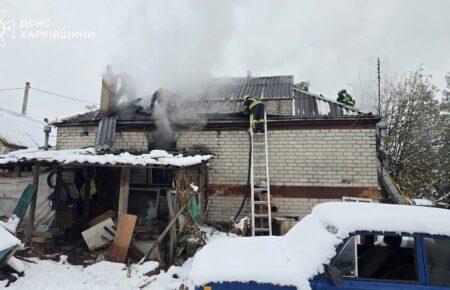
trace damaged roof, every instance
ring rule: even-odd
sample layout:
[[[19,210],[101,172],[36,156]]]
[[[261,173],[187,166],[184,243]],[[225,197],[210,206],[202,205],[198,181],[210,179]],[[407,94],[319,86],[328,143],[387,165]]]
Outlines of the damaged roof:
[[[242,120],[247,117],[243,115],[242,99],[244,95],[255,96],[264,100],[269,118],[276,117],[281,117],[293,119],[317,119],[352,118],[371,115],[371,114],[324,97],[324,96],[298,90],[293,88],[293,76],[285,76],[254,77],[234,78],[219,78],[214,80],[201,100],[189,101],[177,105],[179,111],[183,112],[183,116],[189,116],[192,122],[214,122],[214,120]],[[153,118],[151,113],[145,111],[139,102],[131,102],[127,105],[118,107],[109,115],[115,117],[115,121],[110,120],[108,125],[112,127],[114,123],[153,123]],[[98,123],[104,116],[99,115],[99,110],[63,119],[54,125],[66,125],[82,123]]]

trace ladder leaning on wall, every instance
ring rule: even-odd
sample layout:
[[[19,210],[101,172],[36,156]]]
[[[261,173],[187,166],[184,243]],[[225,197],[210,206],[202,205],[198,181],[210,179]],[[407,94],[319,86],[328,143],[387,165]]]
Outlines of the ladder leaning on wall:
[[[272,235],[271,199],[270,190],[270,186],[268,152],[267,117],[265,112],[264,119],[264,133],[254,133],[251,127],[250,129],[251,141],[251,166],[250,175],[251,197],[251,216],[252,236],[259,235]]]

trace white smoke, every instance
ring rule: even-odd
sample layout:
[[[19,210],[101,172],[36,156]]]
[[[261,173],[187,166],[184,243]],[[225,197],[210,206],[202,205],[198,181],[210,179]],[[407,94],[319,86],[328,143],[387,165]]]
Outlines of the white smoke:
[[[223,55],[233,31],[235,24],[234,16],[235,12],[234,1],[213,1],[201,0],[191,1],[187,0],[175,1],[168,1],[156,0],[151,2],[145,1],[131,2],[132,7],[127,7],[130,16],[124,21],[118,46],[112,56],[111,64],[114,71],[123,72],[131,76],[136,84],[137,94],[141,97],[150,95],[159,88],[165,88],[181,96],[190,96],[195,95],[202,91],[205,84],[211,79],[213,71],[223,65]]]

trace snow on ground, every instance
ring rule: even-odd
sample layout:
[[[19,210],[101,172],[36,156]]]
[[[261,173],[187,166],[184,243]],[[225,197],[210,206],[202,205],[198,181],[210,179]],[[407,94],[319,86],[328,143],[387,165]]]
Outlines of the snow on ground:
[[[190,289],[194,289],[192,282],[189,275],[192,264],[192,259],[188,259],[182,266],[172,266],[166,271],[161,271],[158,275],[149,276],[144,275],[154,270],[158,267],[158,262],[148,261],[141,265],[132,264],[128,269],[125,264],[103,261],[87,267],[70,265],[66,261],[68,257],[62,255],[59,262],[48,260],[33,259],[37,264],[23,262],[25,265],[25,276],[20,278],[9,286],[8,289],[15,290],[26,290],[30,289],[37,290],[58,290],[60,289],[75,290],[120,289],[171,290],[178,289],[182,283]],[[205,233],[207,241],[219,240],[237,236],[221,232],[209,227],[201,227],[201,230]],[[0,281],[0,288],[6,285],[7,281]]]
[[[365,203],[336,202],[318,204],[313,211],[298,223],[284,236],[274,237],[249,237],[230,239],[219,239],[207,244],[194,257],[190,274],[195,285],[202,285],[212,282],[235,281],[247,282],[252,281],[275,284],[296,286],[300,289],[310,289],[309,280],[318,274],[324,271],[323,265],[328,263],[336,254],[336,247],[351,233],[359,230],[364,231],[381,231],[392,232],[425,233],[450,236],[450,210],[424,207],[393,205],[374,203]]]
[[[150,278],[144,275],[158,266],[158,262],[147,262],[142,265],[132,265],[129,270],[124,264],[103,261],[84,268],[81,266],[75,266],[64,263],[64,261],[56,262],[48,260],[33,259],[37,264],[29,263],[25,263],[25,276],[20,278],[7,288],[13,290],[15,289],[22,290],[28,289],[41,290],[65,289],[70,290],[87,289],[91,290],[102,289],[137,289],[146,283]]]
[[[0,164],[4,164],[21,161],[32,160],[63,163],[68,164],[73,163],[106,164],[140,165],[144,166],[149,165],[166,165],[182,167],[183,166],[189,166],[199,164],[212,158],[212,155],[183,156],[182,154],[174,155],[162,150],[154,150],[147,154],[133,155],[127,152],[116,155],[112,154],[105,154],[97,155],[95,149],[96,148],[87,148],[83,149],[49,150],[47,151],[35,149],[30,149],[15,151],[4,155],[0,155]]]

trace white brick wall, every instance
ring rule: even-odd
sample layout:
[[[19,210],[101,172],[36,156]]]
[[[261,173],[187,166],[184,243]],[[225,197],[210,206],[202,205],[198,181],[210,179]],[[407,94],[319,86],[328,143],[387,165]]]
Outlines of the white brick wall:
[[[94,147],[98,126],[89,126],[85,127],[77,126],[69,127],[59,127],[57,133],[57,149],[71,149],[87,147]],[[124,149],[134,151],[147,150],[147,141],[145,136],[145,132],[134,132],[120,131],[116,133],[113,149]],[[83,131],[89,132],[88,136],[81,137],[79,133]]]
[[[333,201],[342,201],[337,199],[326,199],[308,198],[282,197],[274,196],[273,200],[278,210],[272,214],[274,217],[281,216],[297,216],[301,218],[310,213],[313,207],[319,203]],[[230,222],[232,218],[237,212],[242,202],[243,196],[233,195],[225,195],[215,194],[208,197],[210,198],[207,216],[209,220],[216,222]],[[249,215],[250,207],[249,198],[247,200],[239,218]]]
[[[318,129],[316,130],[283,130],[269,131],[269,160],[271,180],[272,185],[284,186],[377,187],[375,129]],[[178,148],[187,148],[198,145],[208,148],[216,156],[210,163],[210,184],[245,184],[246,180],[248,164],[248,137],[246,131],[184,131],[178,133]],[[81,148],[95,145],[95,137],[98,127],[60,127],[58,130],[57,149]],[[114,149],[139,150],[147,150],[147,142],[144,132],[117,132]],[[79,137],[80,131],[86,131],[90,134],[84,137]]]
[[[269,160],[271,180],[271,185],[288,186],[317,186],[340,187],[346,186],[361,187],[377,187],[377,179],[375,137],[375,129],[321,129],[319,130],[283,130],[269,131]],[[178,147],[182,148],[200,145],[208,148],[216,156],[210,163],[210,184],[245,184],[246,180],[248,164],[248,140],[247,133],[243,131],[186,131],[181,133],[178,142]]]

